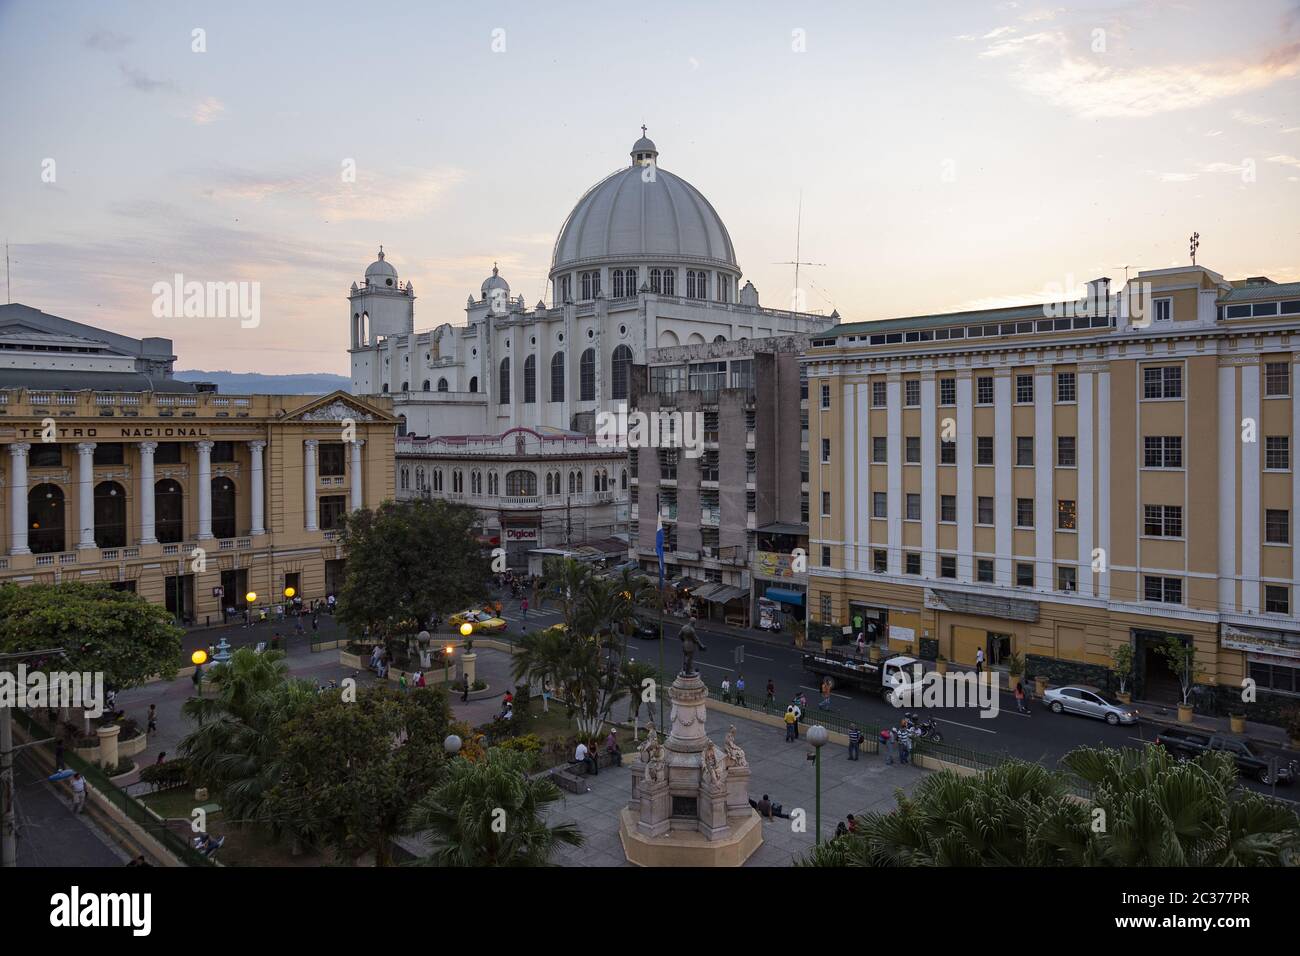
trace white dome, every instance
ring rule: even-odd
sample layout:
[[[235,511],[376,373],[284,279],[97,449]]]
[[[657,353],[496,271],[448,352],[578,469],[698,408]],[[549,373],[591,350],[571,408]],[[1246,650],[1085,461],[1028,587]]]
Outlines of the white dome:
[[[501,289],[508,295],[510,288],[507,281],[499,275],[498,268],[495,263],[491,275],[481,284],[481,290],[482,294],[485,298],[490,295],[493,290]]]
[[[397,277],[397,271],[393,266],[385,261],[385,255],[381,246],[379,250],[377,260],[367,267],[365,274],[366,279],[386,279],[390,278],[395,280]]]
[[[625,262],[643,266],[672,262],[706,264],[739,273],[732,243],[724,223],[707,199],[693,185],[653,164],[634,164],[603,179],[584,194],[564,223],[553,250],[552,274],[576,265]],[[645,138],[636,144],[633,151],[654,151],[654,144]]]

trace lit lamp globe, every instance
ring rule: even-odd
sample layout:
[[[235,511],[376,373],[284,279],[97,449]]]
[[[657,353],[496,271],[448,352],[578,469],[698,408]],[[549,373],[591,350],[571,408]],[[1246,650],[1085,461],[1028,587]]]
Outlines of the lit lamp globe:
[[[829,737],[829,733],[826,728],[820,725],[815,725],[807,731],[806,738],[810,744],[816,748],[820,748],[828,742]]]
[[[423,648],[428,646],[431,636],[427,630],[421,630],[417,635],[417,640]]]
[[[256,602],[258,596],[256,592],[250,590],[245,596],[246,601],[248,604],[252,604]]]
[[[459,631],[462,636],[468,638],[473,633],[473,626],[468,621],[460,625]],[[450,653],[450,648],[448,648],[448,652]]]
[[[196,666],[201,666],[208,661],[208,655],[206,651],[202,649],[196,649],[191,656],[192,663]]]
[[[458,735],[452,734],[446,737],[444,741],[444,750],[448,755],[453,757],[462,749],[462,740]]]
[[[449,644],[445,646],[444,651],[447,657],[449,658],[453,655],[454,651],[454,646]]]
[[[295,596],[296,592],[293,587],[286,587],[284,591],[284,595],[286,598],[291,599]]]

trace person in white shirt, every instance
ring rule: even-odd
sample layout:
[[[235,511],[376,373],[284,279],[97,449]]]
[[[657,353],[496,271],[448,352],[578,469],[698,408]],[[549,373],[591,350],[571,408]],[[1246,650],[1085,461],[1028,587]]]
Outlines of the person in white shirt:
[[[731,690],[730,682],[728,678],[724,677],[721,683],[721,694],[723,702],[730,702]]]
[[[85,778],[78,773],[73,775],[71,782],[72,790],[72,809],[74,813],[79,813],[83,812],[86,798],[86,783]]]
[[[984,650],[981,648],[977,648],[976,657],[976,672],[978,676],[982,672],[985,659]]]
[[[589,750],[585,743],[579,742],[575,751],[575,762],[584,764],[587,768],[589,773],[593,775],[598,775],[598,765],[596,760]]]

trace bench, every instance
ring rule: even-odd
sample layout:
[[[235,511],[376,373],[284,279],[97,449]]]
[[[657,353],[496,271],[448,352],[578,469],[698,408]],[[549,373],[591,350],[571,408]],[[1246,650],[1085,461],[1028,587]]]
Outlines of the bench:
[[[554,768],[550,772],[550,776],[560,788],[572,793],[584,793],[589,789],[582,778],[588,774],[585,763],[571,760],[563,767]],[[597,768],[604,769],[615,766],[613,756],[602,749],[596,754]]]

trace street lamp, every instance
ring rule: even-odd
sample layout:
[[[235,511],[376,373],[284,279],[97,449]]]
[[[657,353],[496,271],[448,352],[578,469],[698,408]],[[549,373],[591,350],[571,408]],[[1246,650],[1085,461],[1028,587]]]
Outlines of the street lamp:
[[[445,685],[449,695],[450,687],[450,671],[452,664],[452,657],[454,650],[454,645],[448,644],[444,649],[446,657],[444,675],[445,673]]]
[[[445,752],[449,758],[454,757],[458,754],[462,747],[462,740],[457,734],[450,734],[445,738],[443,746]]]
[[[196,649],[191,656],[191,661],[196,667],[201,666],[207,661],[208,657],[207,652],[202,649]]]
[[[459,626],[459,631],[462,637],[468,638],[472,635],[473,629],[472,623],[464,622]]]
[[[828,741],[829,733],[822,725],[814,725],[807,733],[807,740],[815,749],[816,787],[816,831],[815,843],[819,845],[821,841],[821,750]]]

